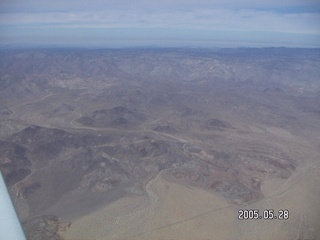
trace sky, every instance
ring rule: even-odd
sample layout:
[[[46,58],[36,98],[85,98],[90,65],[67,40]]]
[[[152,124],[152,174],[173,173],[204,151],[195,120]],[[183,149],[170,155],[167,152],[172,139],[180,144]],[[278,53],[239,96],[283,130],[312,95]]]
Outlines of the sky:
[[[320,0],[155,0],[33,0],[0,0],[0,45],[41,45],[103,47],[133,47],[137,46],[180,47],[320,47]]]

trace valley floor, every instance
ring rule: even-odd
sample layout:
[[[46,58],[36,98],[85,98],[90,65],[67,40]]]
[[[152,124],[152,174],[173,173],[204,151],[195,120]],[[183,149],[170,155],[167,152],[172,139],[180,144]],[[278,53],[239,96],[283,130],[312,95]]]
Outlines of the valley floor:
[[[65,238],[69,240],[78,239],[205,239],[314,239],[320,234],[320,230],[317,224],[320,220],[320,208],[316,203],[320,196],[320,166],[309,165],[299,169],[287,180],[274,180],[266,181],[262,188],[266,197],[256,202],[241,206],[228,203],[220,196],[196,187],[190,187],[167,180],[165,175],[160,174],[147,185],[148,196],[140,197],[125,197],[93,213],[81,218],[74,222],[65,234]],[[289,220],[238,220],[238,209],[259,209],[260,213],[266,209],[273,209],[277,211],[281,209],[288,209],[290,213]]]

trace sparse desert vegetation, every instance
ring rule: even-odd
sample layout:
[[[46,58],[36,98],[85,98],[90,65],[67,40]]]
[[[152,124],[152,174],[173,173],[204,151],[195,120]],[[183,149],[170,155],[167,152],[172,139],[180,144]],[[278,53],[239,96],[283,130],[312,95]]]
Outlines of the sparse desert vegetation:
[[[0,167],[25,230],[29,239],[253,239],[319,239],[320,209],[316,201],[320,196],[320,81],[320,51],[315,49],[266,48],[258,49],[144,49],[94,50],[77,49],[0,50]],[[284,208],[290,211],[289,220],[237,220],[238,209],[273,209],[277,211]]]

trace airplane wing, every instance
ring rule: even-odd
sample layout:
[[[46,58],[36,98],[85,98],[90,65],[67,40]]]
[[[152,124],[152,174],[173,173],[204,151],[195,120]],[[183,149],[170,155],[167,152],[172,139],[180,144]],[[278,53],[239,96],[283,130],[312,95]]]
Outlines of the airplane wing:
[[[12,202],[7,188],[1,173],[0,171],[0,239],[3,240],[26,240],[25,234],[24,233],[20,222]]]

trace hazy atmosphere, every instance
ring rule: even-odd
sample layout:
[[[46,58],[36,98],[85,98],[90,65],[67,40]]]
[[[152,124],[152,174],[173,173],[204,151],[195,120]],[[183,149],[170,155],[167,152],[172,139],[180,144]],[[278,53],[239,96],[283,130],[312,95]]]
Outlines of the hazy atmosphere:
[[[135,1],[123,0],[64,1],[60,0],[0,0],[0,239],[25,240],[230,240],[290,240],[295,239],[320,240],[320,232],[320,0],[206,0],[202,1],[190,0]]]
[[[107,1],[98,0],[88,1],[64,1],[60,0],[54,1],[29,0],[23,1],[14,1],[2,0],[0,4],[0,45],[58,45],[118,47],[143,46],[182,47],[267,47],[271,46],[308,47],[319,47],[320,37],[319,25],[320,21],[320,5],[318,0],[287,0],[283,1],[269,0],[256,1],[252,0],[239,1],[235,0],[201,1],[190,0],[158,1],[130,1],[126,0],[120,1],[111,0]]]

